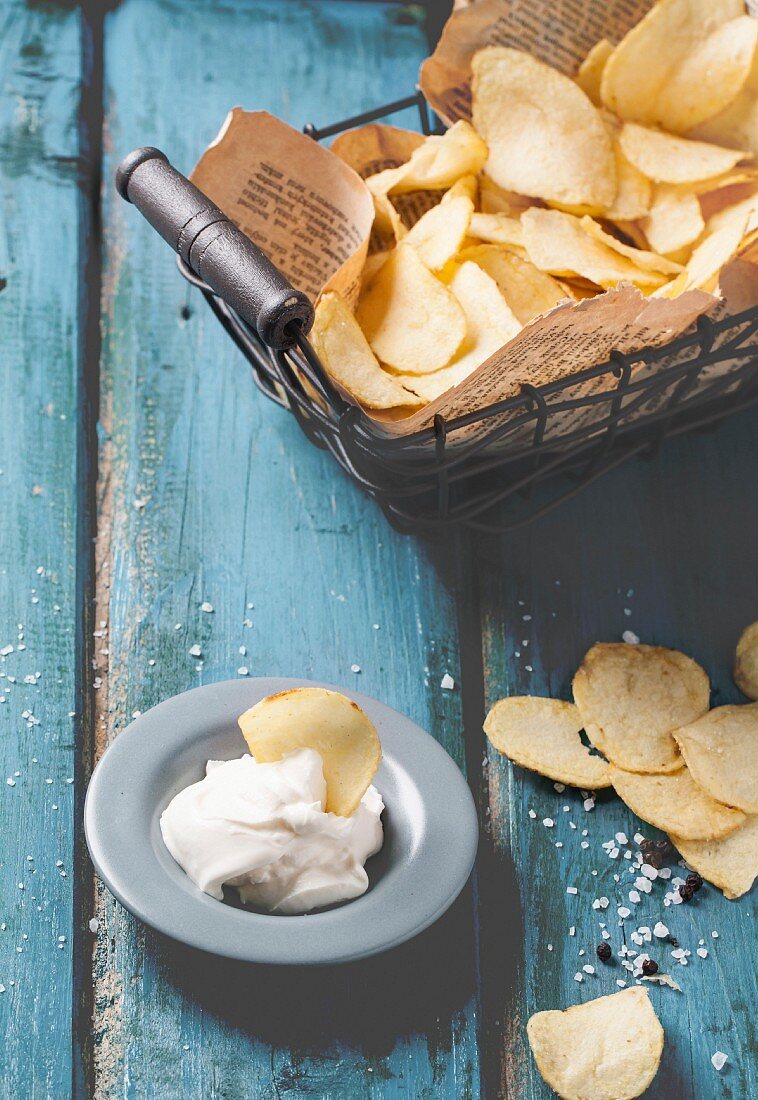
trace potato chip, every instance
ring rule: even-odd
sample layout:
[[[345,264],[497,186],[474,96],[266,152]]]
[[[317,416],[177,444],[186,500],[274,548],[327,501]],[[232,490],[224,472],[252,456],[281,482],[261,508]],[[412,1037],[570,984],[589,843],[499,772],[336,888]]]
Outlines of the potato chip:
[[[429,402],[462,381],[520,331],[521,326],[509,308],[495,281],[475,263],[468,261],[462,264],[450,281],[450,289],[462,307],[465,314],[467,329],[466,337],[457,355],[450,365],[434,373],[418,377],[403,374],[399,378],[401,383]]]
[[[523,235],[519,219],[500,213],[493,214],[473,213],[469,228],[469,235],[485,242],[523,247]]]
[[[618,137],[613,138],[613,147],[616,164],[617,184],[616,195],[610,207],[605,213],[605,217],[613,221],[632,221],[646,215],[650,207],[653,189],[652,182],[627,160],[621,149]]]
[[[675,184],[698,182],[727,173],[741,160],[750,155],[743,152],[668,134],[633,123],[625,123],[619,138],[622,153],[630,163],[646,176],[654,181]]]
[[[500,699],[489,712],[484,723],[484,729],[490,741],[497,750],[519,765],[556,781],[580,788],[597,789],[610,786],[608,765],[600,757],[592,755],[582,742],[580,736],[582,721],[577,708],[573,704],[554,699],[526,696]]]
[[[758,700],[758,621],[748,626],[743,632],[738,642],[735,655],[734,674],[734,680],[741,691],[751,699]]]
[[[462,176],[478,174],[485,162],[488,152],[486,144],[469,123],[460,120],[441,136],[433,135],[414,151],[406,163],[396,168],[387,169],[367,179],[366,183],[373,194],[398,194],[415,190],[446,190],[455,184]]]
[[[570,277],[578,275],[606,288],[627,280],[640,286],[655,287],[665,282],[665,277],[659,273],[642,270],[621,254],[589,236],[583,229],[580,218],[560,211],[535,208],[524,212],[521,221],[528,258],[539,268],[554,275]]]
[[[682,266],[656,253],[636,248],[626,244],[605,231],[592,217],[584,217],[581,221],[582,228],[593,237],[613,250],[632,260],[636,267],[654,272],[674,274],[681,272]]]
[[[717,839],[728,835],[746,822],[746,815],[741,811],[722,804],[711,797],[695,782],[688,768],[683,766],[677,771],[666,774],[637,774],[611,766],[610,775],[612,784],[617,793],[630,809],[644,821],[668,833],[675,833],[684,839]]]
[[[745,824],[725,838],[714,840],[688,840],[672,834],[670,838],[688,865],[705,879],[721,889],[728,899],[736,899],[749,891],[758,872],[758,816],[753,815],[748,818]]]
[[[317,304],[314,323],[310,338],[321,361],[332,378],[364,405],[376,409],[419,405],[419,399],[407,390],[393,377],[381,368],[355,318],[346,303],[337,293],[330,292],[323,295]]]
[[[477,177],[472,174],[468,174],[457,180],[443,195],[441,201],[442,205],[448,203],[459,197],[467,197],[475,206],[477,201],[479,188]]]
[[[758,51],[756,51],[748,78],[737,96],[718,114],[697,126],[689,132],[688,136],[700,140],[708,141],[729,147],[748,150],[758,157]]]
[[[754,42],[753,30],[744,23],[744,6],[742,0],[659,0],[647,15],[629,31],[606,61],[601,79],[601,97],[604,104],[623,119],[658,125],[675,132],[686,130],[721,111],[737,94],[748,75]],[[739,21],[738,25],[726,28],[731,21]]]
[[[689,246],[700,237],[705,228],[705,223],[697,196],[686,187],[667,184],[659,184],[654,191],[649,213],[641,222],[641,226],[650,245],[656,252],[670,256]]]
[[[422,216],[408,232],[404,239],[406,244],[413,246],[424,263],[430,270],[437,271],[443,268],[458,252],[468,231],[473,211],[473,203],[469,198],[461,195],[431,208]]]
[[[656,1075],[663,1049],[664,1032],[650,1001],[648,990],[641,986],[632,986],[619,992],[592,1000],[563,1011],[544,1011],[532,1015],[527,1022],[527,1037],[538,1068],[545,1081],[564,1100],[632,1100],[644,1093]]]
[[[608,60],[614,49],[613,45],[606,39],[601,39],[591,49],[580,66],[574,80],[596,106],[601,104],[600,88],[603,71]]]
[[[490,147],[485,171],[502,188],[566,204],[585,204],[595,210],[610,207],[616,192],[616,170],[611,141],[598,111],[583,91],[569,78],[517,49],[493,46],[476,52],[471,63],[474,126]]]
[[[758,703],[721,706],[713,709],[694,722],[675,731],[674,735],[686,764],[696,783],[714,799],[750,814],[758,814]]]
[[[676,651],[656,646],[619,643],[598,643],[589,650],[573,679],[574,699],[582,715],[585,730],[591,742],[613,763],[631,772],[653,773],[676,771],[683,763],[671,731],[695,720],[708,710],[710,691],[707,675],[692,659]]]
[[[295,688],[267,697],[241,715],[238,721],[250,751],[257,762],[266,763],[282,759],[286,754],[302,748],[312,748],[321,755],[327,791],[325,810],[345,817],[352,815],[373,779],[381,759],[381,748],[377,731],[367,716],[356,703],[342,694],[321,688]]]
[[[372,349],[381,361],[399,371],[422,373],[437,370],[451,361],[466,335],[466,318],[454,295],[428,270],[411,246],[402,243],[394,251],[378,272],[359,302],[356,317]]]
[[[479,179],[480,209],[482,213],[503,213],[518,218],[523,211],[539,201],[527,196],[499,187],[486,173],[482,173]]]
[[[693,251],[683,271],[676,278],[663,296],[674,297],[692,288],[701,288],[712,293],[716,287],[720,271],[739,248],[747,223],[747,214],[742,217],[726,222],[722,227],[707,235]]]
[[[407,230],[398,212],[389,197],[383,194],[376,194],[372,196],[374,207],[374,220],[373,227],[382,238],[391,238],[395,243],[399,243],[407,234]]]
[[[549,275],[541,271],[528,260],[502,247],[490,245],[482,245],[465,250],[460,256],[474,261],[494,280],[516,318],[523,325],[539,315],[547,312],[569,296],[563,286]]]

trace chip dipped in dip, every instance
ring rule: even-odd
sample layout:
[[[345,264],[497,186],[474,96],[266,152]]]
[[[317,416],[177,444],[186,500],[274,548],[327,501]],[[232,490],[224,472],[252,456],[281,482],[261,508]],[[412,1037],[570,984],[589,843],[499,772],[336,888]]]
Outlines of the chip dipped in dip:
[[[207,761],[206,777],[177,794],[161,816],[160,825],[166,848],[200,890],[221,901],[224,885],[237,888],[242,902],[272,913],[296,914],[355,898],[366,892],[369,880],[363,864],[383,846],[383,830],[380,816],[385,806],[376,788],[369,786],[351,817],[341,817],[325,810],[327,791],[321,754],[312,748],[299,748],[275,762],[259,763],[249,754],[230,761]]]

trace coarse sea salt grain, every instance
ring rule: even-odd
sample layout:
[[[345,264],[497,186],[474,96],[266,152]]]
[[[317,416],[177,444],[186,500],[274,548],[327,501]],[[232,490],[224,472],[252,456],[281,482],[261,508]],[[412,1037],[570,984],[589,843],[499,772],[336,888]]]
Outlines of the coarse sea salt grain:
[[[631,911],[628,907],[624,906],[619,906],[617,910],[619,916],[623,918],[627,918],[631,915]]]
[[[567,893],[573,895],[577,895],[579,890],[575,887],[567,887],[566,890]]]
[[[715,1051],[711,1058],[711,1062],[714,1068],[719,1072],[720,1072],[728,1060],[728,1056],[724,1053],[720,1051]]]
[[[569,933],[568,933],[570,937],[574,937],[576,933],[576,927],[574,926],[570,926],[569,931]]]
[[[574,976],[574,980],[578,982],[580,982],[584,981],[584,977],[582,973],[581,972],[577,972]]]
[[[204,601],[200,606],[200,610],[205,613],[214,613],[214,607],[210,602]]]
[[[548,817],[545,817],[542,822],[545,827],[550,828],[554,827],[554,820]]]
[[[639,644],[640,638],[632,630],[625,630],[622,634],[622,640],[627,644],[634,645]],[[627,609],[625,609],[625,614],[627,614]]]
[[[696,949],[696,953],[700,958],[704,959],[708,957],[708,952],[704,947],[699,947]]]
[[[536,819],[537,815],[536,812],[532,809],[528,810],[528,815],[530,819]]]
[[[595,801],[594,798],[586,798],[583,802],[584,811],[589,812],[593,810],[595,805]]]
[[[595,974],[595,967],[589,964],[585,964],[582,969],[585,973],[590,974]]]
[[[441,681],[440,687],[444,690],[451,690],[455,687],[455,682],[453,678],[447,673],[445,673]]]
[[[90,918],[88,925],[90,932],[95,933],[99,930],[100,924],[99,920],[96,918]]]

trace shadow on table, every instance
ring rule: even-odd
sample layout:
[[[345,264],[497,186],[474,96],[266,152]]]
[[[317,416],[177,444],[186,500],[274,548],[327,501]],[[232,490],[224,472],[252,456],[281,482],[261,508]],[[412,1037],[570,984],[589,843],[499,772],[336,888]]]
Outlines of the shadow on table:
[[[416,938],[387,953],[363,961],[331,967],[264,966],[223,959],[177,944],[155,933],[153,939],[162,976],[183,995],[231,1026],[252,1034],[276,1048],[322,1049],[338,1041],[377,1056],[390,1053],[400,1036],[421,1032],[428,1036],[455,1036],[457,1029],[448,1022],[464,1010],[476,991],[471,889],[470,885],[437,923]]]

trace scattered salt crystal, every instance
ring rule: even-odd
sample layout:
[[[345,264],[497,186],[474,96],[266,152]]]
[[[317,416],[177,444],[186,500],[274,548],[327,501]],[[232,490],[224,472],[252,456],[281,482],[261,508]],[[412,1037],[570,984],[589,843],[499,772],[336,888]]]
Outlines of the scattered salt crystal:
[[[561,848],[563,847],[563,843],[561,841],[558,841],[554,843],[556,848]]]
[[[441,681],[440,685],[443,690],[451,690],[455,687],[455,682],[453,678],[447,673],[445,673]]]
[[[578,982],[582,982],[584,979],[583,975],[581,972],[577,972],[574,976],[574,980]]]
[[[556,792],[561,793],[565,790],[565,784],[557,782],[556,781],[553,785]]]
[[[201,648],[197,643],[190,648],[189,653],[190,656],[198,658],[202,656],[202,652]]]
[[[88,925],[90,932],[95,933],[99,930],[100,924],[98,918],[91,918]]]
[[[547,946],[547,950],[549,951],[553,951],[553,945],[550,943],[548,943]]]
[[[696,953],[699,957],[704,959],[708,957],[708,952],[704,947],[699,947],[696,949]]]
[[[241,656],[246,656],[247,654],[247,650],[245,646],[244,645],[239,647],[238,651]]]
[[[238,675],[242,676],[246,676],[250,673],[248,667],[243,665],[238,668],[237,671]]]
[[[617,859],[619,857],[620,851],[618,847],[612,847],[608,853],[609,858],[613,859]]]
[[[585,964],[582,969],[585,973],[590,974],[595,974],[595,967],[589,964]]]
[[[619,906],[617,910],[619,916],[623,918],[627,918],[631,915],[631,911],[628,907],[624,906]]]
[[[616,985],[621,988],[627,987],[626,986],[626,981],[619,979],[616,980]]]
[[[16,781],[12,777],[8,777],[6,780],[7,785],[13,787],[16,785]]]
[[[63,861],[59,859],[55,862],[55,866],[60,868],[61,867],[63,866]]]
[[[669,930],[666,925],[659,921],[654,925],[653,930],[653,934],[658,938],[664,938],[669,935]]]
[[[713,939],[717,939],[719,935],[717,931],[713,930],[711,934]]]
[[[629,900],[634,904],[639,903],[641,899],[641,895],[639,894],[637,890],[629,890]]]
[[[200,605],[200,610],[205,613],[214,613],[214,608],[212,604],[206,601]]]
[[[644,837],[640,832],[635,833],[633,838],[635,843],[638,845],[641,844],[644,839]]]
[[[604,940],[606,940],[610,939],[610,934],[605,928],[601,930],[601,935]]]
[[[552,828],[554,825],[554,819],[547,817],[543,819],[542,823],[545,827]]]
[[[568,894],[577,895],[579,890],[575,887],[568,887],[567,886],[566,891]]]
[[[595,803],[594,798],[589,797],[584,800],[583,805],[585,811],[589,812],[594,809]]]
[[[643,863],[640,869],[643,875],[651,880],[655,880],[658,876],[658,870],[652,866],[648,864]]]
[[[589,847],[589,843],[587,841],[583,841],[579,844],[582,849],[586,849]]]
[[[714,1068],[719,1072],[720,1072],[728,1060],[728,1056],[724,1053],[720,1051],[716,1051],[711,1058],[711,1062]]]
[[[526,671],[531,672],[533,671],[533,666],[529,664],[528,664],[524,666],[524,667]]]
[[[667,880],[671,878],[672,873],[670,868],[661,868],[658,872],[658,878],[663,880]]]
[[[576,932],[576,930],[575,926],[570,926],[569,931],[569,933],[568,933],[570,937],[574,937]]]
[[[528,812],[528,816],[532,819],[536,819],[537,815],[535,811],[531,808]]]
[[[652,885],[649,879],[642,877],[635,878],[635,887],[639,890],[645,893],[650,893],[652,890]]]
[[[625,630],[622,634],[622,639],[625,643],[633,645],[639,644],[640,640],[636,634],[630,630]],[[626,608],[625,613],[626,615]]]

